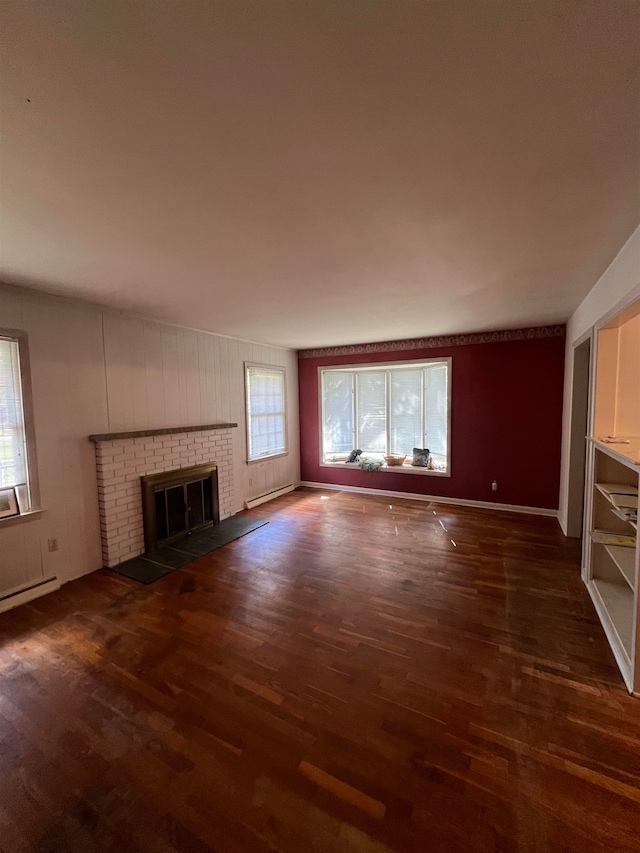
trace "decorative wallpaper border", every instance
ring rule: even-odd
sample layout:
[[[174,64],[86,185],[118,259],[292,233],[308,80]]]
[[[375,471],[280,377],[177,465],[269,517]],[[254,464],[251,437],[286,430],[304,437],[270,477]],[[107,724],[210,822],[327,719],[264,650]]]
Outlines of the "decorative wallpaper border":
[[[564,337],[566,332],[566,325],[556,325],[521,329],[452,335],[373,343],[300,350],[297,358],[315,358],[333,356],[352,355],[432,348],[436,348],[477,344],[526,340],[557,337]]]

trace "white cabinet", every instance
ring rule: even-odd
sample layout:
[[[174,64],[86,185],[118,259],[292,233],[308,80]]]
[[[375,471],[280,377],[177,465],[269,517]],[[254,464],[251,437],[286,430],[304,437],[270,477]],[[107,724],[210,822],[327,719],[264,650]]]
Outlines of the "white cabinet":
[[[637,532],[638,493],[640,482],[640,299],[597,330],[593,437],[588,439],[585,540],[584,544],[583,577],[629,692],[640,695],[640,551]]]
[[[628,445],[608,445],[592,438],[589,442],[589,459],[590,491],[588,495],[588,521],[585,548],[584,578],[625,682],[630,692],[640,693],[640,645],[638,641],[640,622],[639,574],[640,552],[637,533],[637,521],[627,520],[638,506],[638,490],[640,478],[640,439]]]

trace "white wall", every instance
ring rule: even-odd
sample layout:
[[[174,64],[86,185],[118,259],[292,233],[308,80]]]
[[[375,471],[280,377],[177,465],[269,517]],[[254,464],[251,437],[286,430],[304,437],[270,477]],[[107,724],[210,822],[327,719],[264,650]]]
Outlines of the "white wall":
[[[626,302],[636,292],[640,297],[640,225],[633,233],[609,267],[571,317],[567,325],[563,417],[562,461],[559,510],[559,521],[563,531],[567,530],[568,497],[572,394],[573,364],[573,348],[576,342],[606,315]]]
[[[0,593],[54,574],[63,582],[102,567],[94,447],[88,440],[88,434],[138,429],[202,424],[220,421],[235,422],[233,455],[237,510],[243,509],[244,500],[299,480],[299,450],[297,357],[294,351],[246,342],[145,320],[71,300],[55,298],[0,284],[0,327],[27,331],[30,356],[39,481],[44,514],[38,517],[0,524]],[[290,453],[282,458],[246,465],[243,361],[282,365],[287,368]],[[60,550],[49,553],[48,539],[57,538]]]

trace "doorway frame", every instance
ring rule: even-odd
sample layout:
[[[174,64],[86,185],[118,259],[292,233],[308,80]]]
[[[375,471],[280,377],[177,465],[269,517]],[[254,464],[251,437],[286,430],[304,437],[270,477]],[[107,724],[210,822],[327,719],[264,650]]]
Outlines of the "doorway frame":
[[[594,390],[595,386],[595,343],[594,328],[590,329],[572,343],[571,356],[571,405],[567,504],[566,535],[571,538],[582,539],[586,505],[586,491],[585,486],[588,462],[587,457],[587,438],[592,432]]]

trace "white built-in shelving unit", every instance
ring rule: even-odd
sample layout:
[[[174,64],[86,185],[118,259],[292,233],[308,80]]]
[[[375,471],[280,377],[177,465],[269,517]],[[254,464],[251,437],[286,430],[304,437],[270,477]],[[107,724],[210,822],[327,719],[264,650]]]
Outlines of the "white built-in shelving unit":
[[[583,577],[628,690],[640,696],[640,549],[637,531],[638,494],[640,485],[640,300],[597,330],[594,421],[593,436],[588,439],[585,544],[584,548]]]

